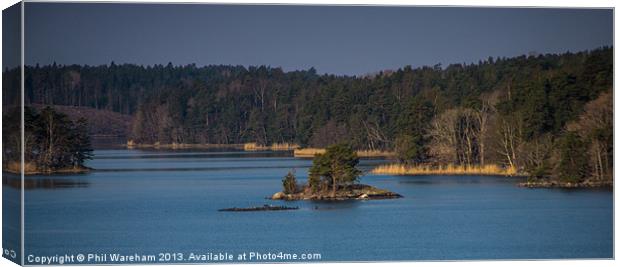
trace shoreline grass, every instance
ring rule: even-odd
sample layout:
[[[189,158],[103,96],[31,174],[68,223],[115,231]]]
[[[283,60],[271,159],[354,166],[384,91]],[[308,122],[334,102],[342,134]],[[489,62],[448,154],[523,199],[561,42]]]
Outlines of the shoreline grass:
[[[294,157],[307,158],[311,158],[315,156],[317,154],[321,154],[325,153],[326,150],[321,148],[303,148],[299,149],[295,149],[294,152]]]
[[[376,150],[357,150],[356,152],[358,157],[362,158],[381,157],[391,157],[395,155],[395,152]],[[305,148],[301,149],[294,149],[294,157],[303,158],[312,158],[317,154],[321,154],[325,153],[325,149],[321,148]]]
[[[30,162],[25,162],[24,167],[24,175],[47,175],[63,173],[74,174],[81,173],[85,173],[90,171],[93,169],[86,167],[69,167],[60,169],[50,170],[42,170],[37,167],[34,163]],[[20,162],[14,161],[3,164],[3,171],[17,175],[21,174],[21,166]]]
[[[498,165],[492,164],[481,166],[474,165],[470,166],[462,165],[451,165],[453,164],[439,166],[421,165],[415,166],[395,163],[395,164],[382,165],[374,168],[370,173],[377,174],[408,175],[487,175],[510,176],[518,176],[519,174],[515,168],[507,167],[505,168]]]
[[[180,143],[162,144],[158,142],[151,144],[146,144],[136,143],[132,140],[128,140],[126,144],[127,149],[143,148],[166,149],[191,149],[196,148],[200,149],[217,148],[227,148],[242,149],[244,145],[242,144],[192,144]]]
[[[292,143],[274,143],[268,146],[260,145],[255,142],[251,142],[253,143],[245,143],[242,148],[246,151],[289,151],[294,150],[299,148],[299,145]]]

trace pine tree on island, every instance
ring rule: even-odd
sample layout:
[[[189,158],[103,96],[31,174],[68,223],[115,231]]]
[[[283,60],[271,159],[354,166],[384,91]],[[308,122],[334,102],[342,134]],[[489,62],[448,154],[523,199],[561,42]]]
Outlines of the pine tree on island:
[[[389,191],[358,183],[363,171],[356,168],[359,163],[359,159],[356,153],[349,144],[337,144],[327,147],[325,153],[315,155],[312,166],[309,171],[307,184],[303,185],[297,185],[297,180],[293,172],[289,172],[283,180],[283,191],[273,195],[271,199],[294,200],[322,200],[371,199],[398,198],[402,196]]]

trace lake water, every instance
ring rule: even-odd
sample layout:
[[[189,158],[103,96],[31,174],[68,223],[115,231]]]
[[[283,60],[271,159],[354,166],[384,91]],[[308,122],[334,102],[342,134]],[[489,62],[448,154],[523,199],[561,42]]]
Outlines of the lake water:
[[[281,189],[281,179],[290,169],[295,169],[298,179],[305,180],[312,160],[292,158],[289,153],[261,152],[176,151],[116,150],[95,150],[95,158],[88,165],[98,170],[84,175],[33,176],[25,193],[25,255],[47,256],[84,253],[110,253],[135,254],[183,253],[184,261],[190,253],[303,253],[321,253],[321,261],[437,260],[613,258],[613,194],[611,190],[526,189],[515,186],[521,178],[456,176],[410,176],[366,175],[361,178],[363,183],[390,190],[403,195],[403,199],[333,202],[287,202],[264,199]],[[261,212],[217,212],[220,208],[259,206],[265,204],[299,206],[300,210]],[[383,160],[361,160],[360,167],[366,171]],[[17,195],[17,190],[4,185],[5,200]]]

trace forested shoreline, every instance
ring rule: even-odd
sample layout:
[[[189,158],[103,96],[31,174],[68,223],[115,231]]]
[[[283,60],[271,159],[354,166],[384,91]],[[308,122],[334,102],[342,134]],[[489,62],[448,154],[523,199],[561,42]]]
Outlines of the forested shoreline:
[[[24,174],[47,174],[63,172],[68,173],[76,173],[85,172],[90,169],[84,165],[85,161],[92,158],[92,151],[87,120],[83,118],[72,120],[62,113],[58,112],[50,107],[44,107],[39,110],[28,107],[24,107]],[[14,108],[8,111],[3,116],[3,170],[15,173],[22,173],[20,164],[21,158],[21,134],[21,119],[21,108]]]
[[[613,48],[606,47],[589,51],[570,53],[522,56],[511,58],[491,58],[477,63],[413,68],[409,66],[362,76],[319,75],[314,69],[285,72],[280,68],[268,67],[169,65],[141,66],[132,64],[92,66],[66,65],[26,66],[26,104],[78,106],[120,113],[134,117],[129,137],[135,144],[232,144],[255,143],[266,146],[276,143],[290,143],[305,147],[324,148],[332,144],[347,142],[355,149],[394,151],[398,160],[408,166],[433,166],[451,164],[459,166],[483,166],[491,164],[516,169],[532,178],[577,183],[592,179],[611,181],[613,156]],[[19,82],[11,73],[18,70],[5,70],[4,85]]]

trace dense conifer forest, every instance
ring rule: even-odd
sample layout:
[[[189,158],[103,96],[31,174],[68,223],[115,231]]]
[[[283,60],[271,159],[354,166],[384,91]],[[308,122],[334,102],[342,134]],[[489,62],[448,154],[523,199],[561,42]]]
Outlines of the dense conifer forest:
[[[361,76],[339,76],[319,73],[314,69],[284,72],[281,68],[265,66],[175,66],[170,63],[166,65],[144,66],[130,64],[93,66],[68,65],[26,66],[26,104],[77,106],[109,111],[132,116],[133,120],[128,139],[144,144],[228,144],[254,142],[263,145],[278,143],[296,143],[303,147],[323,147],[347,141],[354,149],[384,150],[395,151],[399,161],[410,165],[429,164],[482,165],[493,164],[516,168],[534,178],[548,178],[579,182],[587,179],[610,180],[612,176],[613,134],[613,48],[606,47],[588,51],[571,53],[522,56],[511,58],[489,58],[474,64],[437,65],[414,68],[409,66]],[[19,81],[16,70],[6,70],[3,83],[9,87]]]

